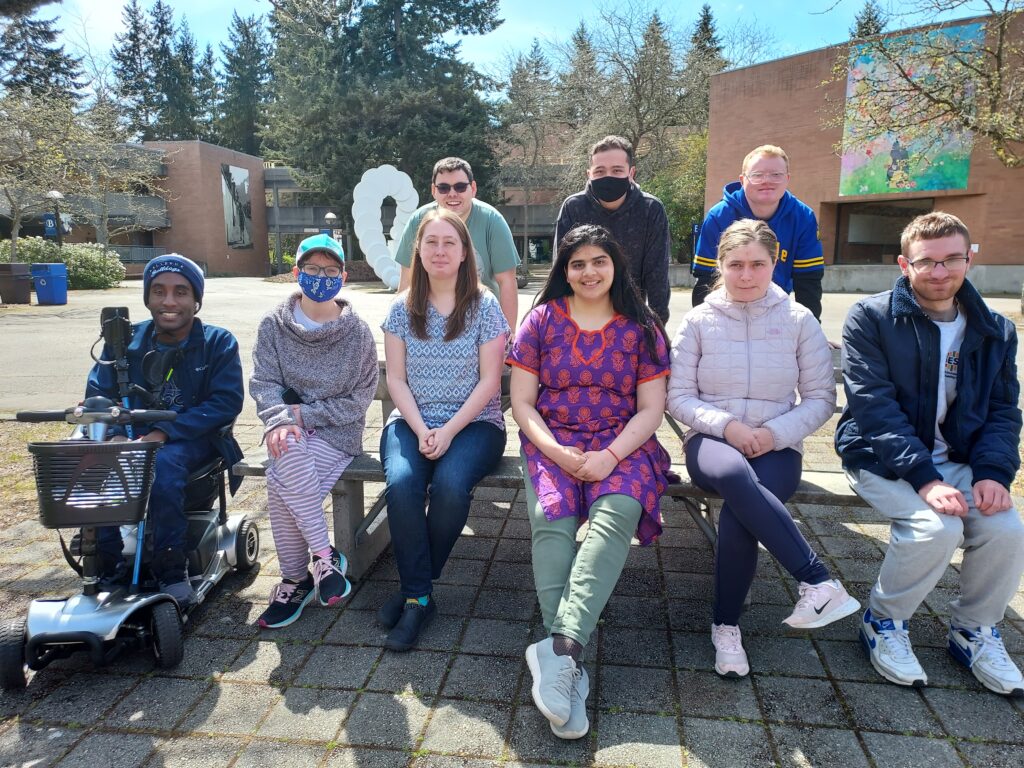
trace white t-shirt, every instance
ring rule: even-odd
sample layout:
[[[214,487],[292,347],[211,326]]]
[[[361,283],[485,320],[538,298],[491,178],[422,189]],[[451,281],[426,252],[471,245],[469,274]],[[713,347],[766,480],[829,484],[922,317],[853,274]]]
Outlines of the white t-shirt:
[[[311,331],[316,330],[325,324],[311,319],[301,310],[301,302],[296,302],[293,311],[293,315],[296,322],[307,330]]]
[[[933,450],[933,462],[937,464],[948,460],[948,446],[943,437],[941,429],[950,405],[956,397],[956,385],[960,348],[964,340],[966,325],[963,313],[958,311],[956,318],[948,322],[934,321],[940,332],[940,345],[938,391],[936,414],[935,440]]]

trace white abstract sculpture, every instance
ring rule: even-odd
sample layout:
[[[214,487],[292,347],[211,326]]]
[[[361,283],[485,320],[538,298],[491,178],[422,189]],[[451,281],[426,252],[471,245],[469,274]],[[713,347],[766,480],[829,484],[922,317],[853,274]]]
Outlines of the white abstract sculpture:
[[[409,176],[391,165],[383,165],[366,171],[353,191],[353,201],[352,212],[355,234],[369,264],[384,283],[393,290],[397,290],[400,279],[400,267],[394,258],[398,243],[406,223],[413,212],[418,208],[419,198]],[[386,241],[383,231],[381,205],[386,197],[392,197],[396,203],[396,214]]]

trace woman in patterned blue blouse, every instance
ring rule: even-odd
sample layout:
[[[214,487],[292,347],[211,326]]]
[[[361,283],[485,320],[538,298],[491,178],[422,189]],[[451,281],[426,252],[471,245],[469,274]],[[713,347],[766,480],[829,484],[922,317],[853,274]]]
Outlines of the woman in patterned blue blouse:
[[[378,623],[390,630],[384,646],[395,651],[409,651],[436,610],[431,590],[467,520],[474,485],[493,468],[503,454],[506,436],[500,402],[500,384],[506,340],[510,330],[496,298],[480,284],[468,229],[458,216],[440,207],[424,215],[416,235],[410,289],[396,297],[383,324],[388,388],[396,407],[382,431],[380,451],[385,471],[388,520],[402,588],[377,611]]]

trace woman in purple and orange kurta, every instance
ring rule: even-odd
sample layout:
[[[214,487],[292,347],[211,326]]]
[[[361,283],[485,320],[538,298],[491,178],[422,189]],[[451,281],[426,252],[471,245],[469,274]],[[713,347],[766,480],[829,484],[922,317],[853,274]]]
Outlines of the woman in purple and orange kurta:
[[[618,245],[604,228],[589,225],[576,228],[565,236],[547,283],[519,329],[508,362],[513,366],[511,388],[512,411],[520,429],[526,493],[532,533],[532,558],[536,587],[548,638],[527,648],[526,656],[533,676],[533,699],[561,738],[579,738],[589,730],[584,704],[590,684],[579,658],[622,571],[634,533],[643,545],[650,544],[662,531],[658,501],[666,486],[671,460],[653,435],[663,416],[669,362],[668,345],[661,323],[640,299]],[[581,521],[589,519],[588,534],[576,552],[576,531]]]

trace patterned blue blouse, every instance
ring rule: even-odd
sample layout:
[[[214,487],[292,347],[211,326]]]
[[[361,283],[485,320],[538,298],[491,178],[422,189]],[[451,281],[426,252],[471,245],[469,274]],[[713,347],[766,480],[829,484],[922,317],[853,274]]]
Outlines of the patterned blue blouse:
[[[381,328],[403,340],[406,346],[406,368],[407,380],[424,423],[430,428],[438,428],[448,422],[467,400],[480,379],[479,347],[500,335],[511,333],[508,324],[494,295],[484,289],[481,294],[477,311],[468,319],[462,335],[450,341],[444,341],[446,317],[429,304],[426,327],[428,340],[419,339],[412,333],[404,294],[394,301]],[[500,404],[500,392],[496,394],[473,421],[484,421],[504,429],[504,420]],[[388,419],[389,424],[401,416],[397,408]]]

